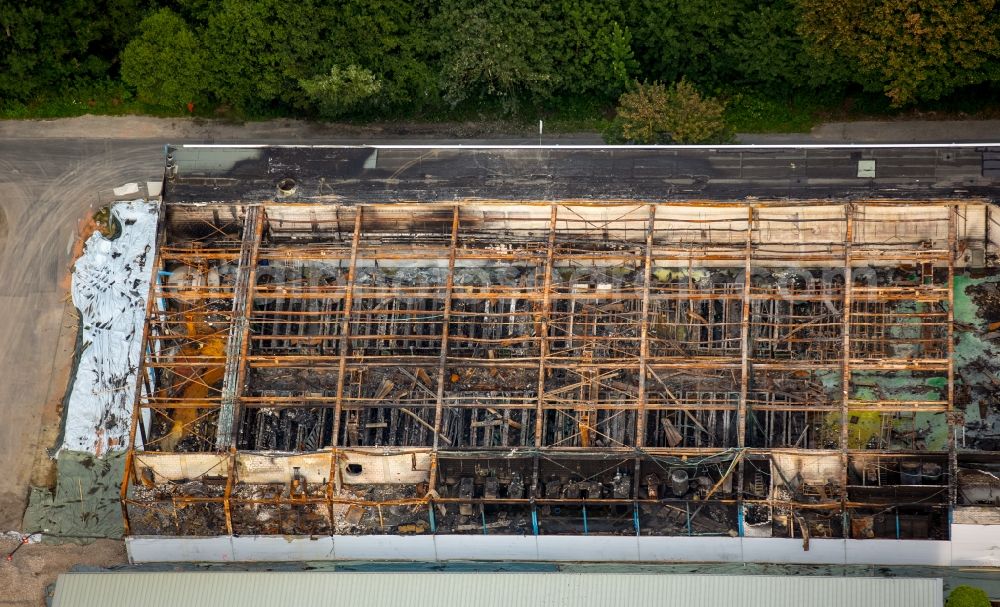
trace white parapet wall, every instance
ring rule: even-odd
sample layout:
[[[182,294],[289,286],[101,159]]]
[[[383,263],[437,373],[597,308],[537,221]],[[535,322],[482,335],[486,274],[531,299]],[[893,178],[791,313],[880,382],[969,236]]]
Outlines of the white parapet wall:
[[[550,536],[394,535],[297,537],[252,536],[186,537],[129,537],[126,541],[130,562],[256,562],[342,560],[432,561],[475,560],[604,562],[608,561],[657,562],[750,562],[806,564],[913,565],[979,567],[1000,567],[1000,525],[952,525],[952,541],[813,539],[805,551],[802,539],[762,538],[697,537]]]

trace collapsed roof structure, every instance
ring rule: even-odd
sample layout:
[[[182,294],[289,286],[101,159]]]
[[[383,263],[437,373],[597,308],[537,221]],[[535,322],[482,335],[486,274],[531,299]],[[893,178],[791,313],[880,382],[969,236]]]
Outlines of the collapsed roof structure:
[[[971,147],[717,148],[521,148],[168,146],[164,194],[122,503],[129,536],[313,536],[458,534],[692,536],[948,540],[957,509],[991,521],[999,497],[996,454],[1000,433],[990,342],[1000,320],[1000,292],[994,271],[1000,240],[989,149]]]

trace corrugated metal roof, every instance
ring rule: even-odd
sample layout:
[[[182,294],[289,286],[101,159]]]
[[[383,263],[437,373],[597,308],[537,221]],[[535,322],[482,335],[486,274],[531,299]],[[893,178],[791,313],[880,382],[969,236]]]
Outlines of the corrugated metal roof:
[[[159,573],[74,573],[59,575],[53,607],[188,607],[274,607],[284,605],[307,607],[608,607],[628,604],[663,607],[941,607],[943,600],[942,579],[928,579],[791,576],[741,576],[581,573],[366,573],[304,572],[163,572]]]

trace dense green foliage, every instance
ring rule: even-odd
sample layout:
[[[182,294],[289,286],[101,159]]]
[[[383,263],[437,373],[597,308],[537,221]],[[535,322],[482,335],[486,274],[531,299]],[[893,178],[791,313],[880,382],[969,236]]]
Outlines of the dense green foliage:
[[[69,99],[96,106],[132,104],[144,111],[184,112],[191,102],[203,113],[217,108],[244,117],[291,115],[324,118],[424,118],[492,116],[544,116],[586,107],[595,121],[636,81],[676,83],[684,79],[703,92],[726,102],[728,116],[740,126],[760,123],[780,128],[801,123],[815,107],[836,108],[849,98],[882,107],[922,107],[939,99],[991,98],[1000,86],[1000,7],[997,0],[729,0],[245,0],[0,0],[0,110],[9,115]]]
[[[144,22],[144,31],[126,47],[123,53],[122,78],[135,86],[139,98],[149,103],[179,106],[202,99],[207,94],[209,78],[206,69],[207,59],[192,31],[182,18],[168,9],[162,9],[148,17]],[[162,69],[163,65],[170,65],[170,70]]]
[[[981,589],[965,585],[961,585],[954,588],[946,600],[945,607],[990,607],[990,600],[987,594]]]
[[[936,99],[961,86],[1000,78],[1000,16],[996,0],[884,0],[873,2],[866,0],[840,0],[833,4],[826,0],[798,0],[803,12],[799,30],[810,45],[810,50],[818,59],[857,68],[860,83],[873,88],[881,88],[894,104],[900,105],[924,99]]]
[[[355,65],[342,69],[335,65],[329,73],[305,80],[299,81],[307,97],[318,109],[321,116],[328,118],[335,118],[358,108],[363,102],[377,94],[381,89],[381,83],[371,72]]]

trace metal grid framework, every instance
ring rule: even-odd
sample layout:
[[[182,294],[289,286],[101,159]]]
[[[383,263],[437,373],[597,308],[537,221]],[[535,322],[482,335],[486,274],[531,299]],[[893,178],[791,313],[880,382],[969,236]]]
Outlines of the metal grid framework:
[[[166,204],[144,334],[145,346],[122,497],[127,534],[503,533],[744,533],[751,520],[767,520],[776,534],[872,537],[872,516],[887,511],[906,517],[940,517],[955,500],[953,281],[967,201],[739,202],[466,202],[445,204],[314,205],[273,202],[217,208]],[[947,421],[947,444],[929,446],[916,420],[931,415]],[[912,460],[939,467],[941,480],[906,486]],[[903,386],[887,395],[881,385]]]

